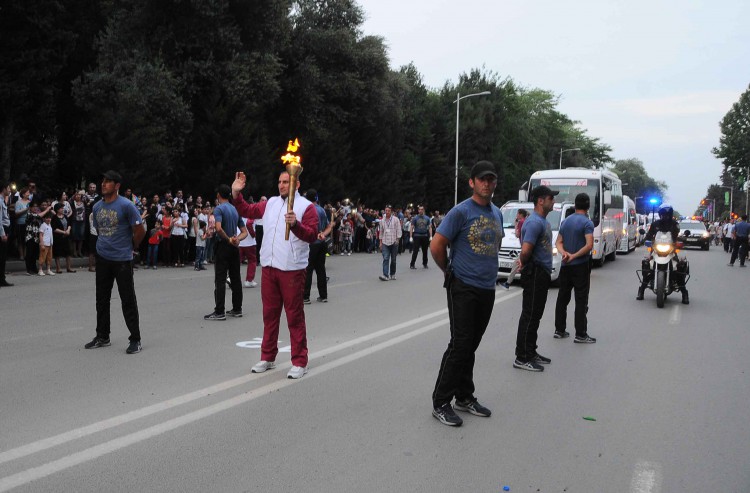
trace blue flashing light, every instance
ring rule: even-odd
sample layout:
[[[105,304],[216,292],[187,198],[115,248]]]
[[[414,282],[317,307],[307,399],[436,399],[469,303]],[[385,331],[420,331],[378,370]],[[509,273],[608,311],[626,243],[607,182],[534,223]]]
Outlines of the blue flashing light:
[[[651,198],[650,200],[649,198],[649,203],[655,205],[657,205],[659,203],[659,199],[657,198]]]

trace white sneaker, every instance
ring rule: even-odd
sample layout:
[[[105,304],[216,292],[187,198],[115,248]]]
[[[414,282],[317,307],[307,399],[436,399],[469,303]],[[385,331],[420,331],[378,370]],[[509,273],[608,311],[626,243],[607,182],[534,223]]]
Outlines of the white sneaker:
[[[45,274],[41,269],[38,273],[39,276],[44,276]]]
[[[257,283],[254,281],[245,281],[244,283],[244,287],[247,288],[253,288],[257,287]]]
[[[287,378],[292,379],[297,379],[302,378],[302,376],[306,374],[308,371],[307,367],[304,367],[292,366],[287,375]]]
[[[349,252],[348,251],[347,256],[351,256],[351,252]]]
[[[342,256],[343,256],[346,254],[343,252],[339,254]]]
[[[268,370],[275,368],[275,362],[271,362],[262,360],[255,364],[252,368],[251,373],[262,373]]]
[[[50,276],[54,276],[56,274],[53,271],[49,270],[46,273],[46,275]]]

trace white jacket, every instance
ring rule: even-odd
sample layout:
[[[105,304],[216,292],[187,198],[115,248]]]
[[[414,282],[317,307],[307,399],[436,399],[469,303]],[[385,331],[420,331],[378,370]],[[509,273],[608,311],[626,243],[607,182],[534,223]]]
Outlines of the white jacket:
[[[291,231],[289,241],[285,240],[286,223],[285,216],[287,209],[287,200],[276,196],[269,199],[262,218],[263,222],[264,234],[260,254],[261,264],[265,267],[272,267],[284,271],[292,271],[304,269],[308,266],[309,244],[296,237]],[[312,203],[296,192],[293,210],[300,222],[305,211]]]

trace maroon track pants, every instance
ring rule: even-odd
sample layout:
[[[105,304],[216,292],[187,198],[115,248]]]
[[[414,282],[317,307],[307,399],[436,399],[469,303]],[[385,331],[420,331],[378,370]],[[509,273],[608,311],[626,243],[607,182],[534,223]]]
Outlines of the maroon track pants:
[[[282,307],[284,308],[290,333],[291,351],[291,361],[294,366],[306,367],[308,362],[308,354],[305,319],[303,307],[303,294],[306,277],[306,270],[288,271],[283,271],[270,267],[262,267],[261,295],[263,307],[264,332],[261,350],[261,359],[265,361],[275,361],[278,351],[279,326]]]

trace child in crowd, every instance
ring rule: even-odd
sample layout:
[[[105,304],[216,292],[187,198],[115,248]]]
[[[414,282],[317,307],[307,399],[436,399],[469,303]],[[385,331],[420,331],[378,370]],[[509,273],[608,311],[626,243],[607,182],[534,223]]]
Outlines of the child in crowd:
[[[353,224],[349,215],[342,220],[341,229],[340,227],[342,238],[342,248],[341,255],[351,255],[352,241]]]
[[[51,225],[52,217],[52,213],[50,212],[44,215],[44,222],[39,227],[39,244],[40,248],[39,261],[39,269],[38,276],[45,276],[44,268],[45,262],[47,266],[46,275],[55,276],[51,269],[52,264],[53,230]]]
[[[198,231],[195,237],[196,243],[195,242],[196,248],[194,270],[198,271],[201,270],[206,270],[203,264],[205,260],[206,240],[207,236],[206,231],[206,222],[202,220],[198,220]]]
[[[371,254],[373,250],[374,240],[374,228],[372,227],[370,228],[366,228],[367,230],[366,236],[367,254]]]
[[[156,219],[154,228],[149,232],[147,262],[147,268],[150,267],[154,270],[157,270],[158,255],[159,245],[164,237],[161,220]]]

